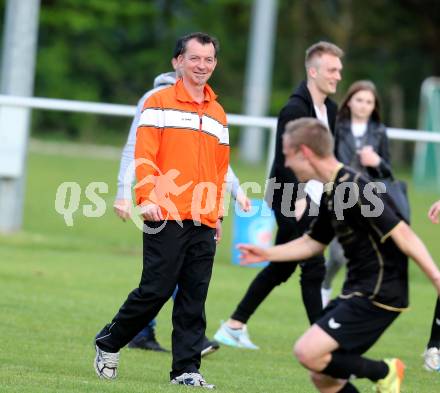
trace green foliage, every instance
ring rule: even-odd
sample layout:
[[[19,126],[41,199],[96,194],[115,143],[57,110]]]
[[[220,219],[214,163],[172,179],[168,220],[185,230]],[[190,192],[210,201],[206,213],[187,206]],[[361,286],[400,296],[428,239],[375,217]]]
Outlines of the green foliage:
[[[170,69],[170,57],[176,38],[192,31],[206,31],[218,37],[221,44],[219,63],[211,82],[227,112],[241,113],[251,15],[253,0],[229,0],[133,0],[122,2],[118,0],[41,0],[41,10],[35,96],[132,104],[150,87],[156,75]],[[433,0],[420,1],[412,0],[393,1],[373,0],[368,2],[345,0],[299,1],[279,0],[276,45],[273,70],[273,86],[269,114],[276,115],[296,84],[304,77],[304,51],[313,42],[323,39],[335,42],[345,50],[344,75],[336,99],[340,99],[349,85],[356,79],[372,79],[377,85],[384,102],[384,118],[389,124],[391,103],[390,90],[397,85],[404,94],[404,126],[412,128],[416,126],[420,83],[427,77],[440,73],[440,53],[437,48],[440,34],[440,2]],[[91,115],[74,117],[60,113],[34,112],[34,129],[39,133],[53,133],[83,140],[122,143],[127,133],[126,122]]]

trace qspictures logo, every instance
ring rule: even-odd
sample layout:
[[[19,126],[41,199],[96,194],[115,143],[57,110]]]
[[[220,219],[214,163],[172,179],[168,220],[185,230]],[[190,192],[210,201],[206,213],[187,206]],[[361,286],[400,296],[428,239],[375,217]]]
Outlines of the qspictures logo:
[[[123,179],[123,199],[129,201],[129,217],[136,227],[146,233],[153,234],[160,232],[169,220],[173,220],[182,225],[182,217],[176,202],[183,196],[190,201],[190,216],[196,225],[200,225],[202,215],[211,213],[217,209],[222,200],[218,198],[218,187],[216,183],[208,182],[182,181],[181,173],[176,169],[168,169],[165,173],[154,163],[145,159],[134,160],[126,170]],[[265,185],[265,199],[270,207],[272,203],[274,190],[283,187],[281,214],[288,218],[297,219],[303,214],[317,216],[319,212],[319,205],[322,193],[335,185],[324,184],[314,181],[297,184],[277,184],[274,179],[269,179]],[[387,192],[385,183],[375,182],[367,183],[361,191],[356,183],[345,182],[337,185],[331,199],[326,198],[329,209],[334,210],[337,220],[343,220],[345,211],[352,208],[358,204],[364,217],[377,217],[384,212],[384,204],[379,194]],[[63,216],[66,226],[74,226],[74,215],[80,208],[80,201],[83,190],[77,182],[72,181],[61,183],[56,192],[55,199],[55,211]],[[101,195],[108,194],[109,186],[104,182],[91,182],[85,188],[84,193],[87,203],[82,205],[82,215],[88,218],[99,218],[105,214],[107,207],[106,201]],[[148,205],[155,205],[159,207],[164,219],[154,223],[145,219],[145,213]],[[295,196],[297,202],[305,199],[307,195],[313,202],[309,210],[299,214],[293,207],[292,200]],[[240,184],[243,191],[246,195],[261,194],[263,187],[254,181]],[[271,215],[267,209],[252,209],[251,213],[240,210],[236,203],[235,208],[235,215],[249,217]],[[132,190],[140,187],[148,190],[142,205],[137,207],[132,200]],[[142,164],[149,174],[134,186],[131,184],[134,177],[135,169]],[[220,191],[221,194],[231,188],[226,180]],[[224,216],[229,213],[229,199],[225,199]]]

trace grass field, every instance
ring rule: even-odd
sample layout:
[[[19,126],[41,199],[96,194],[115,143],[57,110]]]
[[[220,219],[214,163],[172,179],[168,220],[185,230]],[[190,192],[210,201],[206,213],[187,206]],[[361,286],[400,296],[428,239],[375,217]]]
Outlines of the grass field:
[[[120,377],[115,383],[100,382],[92,368],[94,353],[92,343],[94,335],[114,314],[130,290],[137,285],[141,267],[141,234],[132,223],[121,223],[111,209],[115,189],[114,180],[118,165],[117,160],[98,160],[37,154],[29,156],[24,224],[23,232],[12,236],[0,236],[0,298],[1,312],[0,335],[0,391],[21,393],[54,392],[186,392],[187,388],[168,385],[168,377],[171,361],[170,355],[124,349],[121,354]],[[208,381],[216,384],[219,392],[249,392],[306,393],[314,391],[309,382],[307,373],[291,356],[292,343],[308,327],[299,292],[298,274],[285,284],[275,290],[250,321],[249,328],[253,340],[262,348],[258,351],[238,350],[226,347],[202,361],[202,372]],[[402,392],[411,393],[432,393],[440,391],[440,375],[423,371],[421,355],[429,333],[435,296],[433,289],[419,271],[411,266],[411,310],[403,314],[368,355],[377,358],[399,356],[407,363],[407,376]],[[222,320],[228,317],[257,270],[233,266],[230,262],[230,219],[225,221],[225,235],[216,257],[214,272],[207,303],[208,335],[212,336]],[[83,189],[90,181],[105,181],[111,188],[106,196],[107,210],[102,218],[85,218],[79,211],[74,215],[74,227],[66,227],[63,218],[53,209],[57,186],[64,181],[77,181]],[[411,191],[414,228],[426,242],[434,256],[440,258],[439,227],[429,224],[425,214],[435,195]],[[157,335],[163,346],[170,347],[170,317],[172,305],[169,301],[158,317]],[[264,167],[248,168],[235,165],[242,181],[264,179]],[[372,392],[371,382],[361,380],[354,382],[362,392]],[[88,201],[82,198],[80,206]]]

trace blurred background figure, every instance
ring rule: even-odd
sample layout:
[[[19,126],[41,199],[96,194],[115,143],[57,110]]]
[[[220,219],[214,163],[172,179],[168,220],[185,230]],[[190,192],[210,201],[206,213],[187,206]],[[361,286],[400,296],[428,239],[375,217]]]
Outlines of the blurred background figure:
[[[334,44],[327,42],[318,42],[307,49],[305,55],[306,80],[300,83],[281,110],[278,118],[274,159],[269,177],[282,187],[267,190],[265,199],[274,212],[278,228],[274,244],[282,244],[301,236],[308,227],[313,218],[308,214],[312,203],[319,204],[321,189],[315,182],[308,184],[310,195],[306,198],[298,193],[299,181],[293,172],[285,166],[285,159],[282,146],[282,138],[286,125],[289,121],[305,117],[319,118],[333,133],[336,118],[337,106],[328,96],[335,93],[341,77],[343,51]],[[314,322],[322,311],[321,286],[325,271],[323,255],[316,255],[309,261],[293,261],[285,264],[269,263],[252,281],[245,294],[228,320],[220,326],[214,337],[219,342],[227,345],[251,349],[259,349],[250,339],[246,324],[252,315],[275,287],[287,281],[299,265],[301,269],[301,290],[303,302],[310,324]]]

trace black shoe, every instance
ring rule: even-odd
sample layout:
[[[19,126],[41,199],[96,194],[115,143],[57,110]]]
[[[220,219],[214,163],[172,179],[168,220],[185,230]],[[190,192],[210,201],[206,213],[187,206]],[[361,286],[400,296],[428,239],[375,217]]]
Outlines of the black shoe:
[[[137,337],[136,336],[133,340],[128,343],[128,348],[135,349],[139,349],[150,350],[158,352],[171,352],[160,345],[156,339],[154,332],[153,330],[149,336]]]
[[[210,340],[205,336],[203,341],[203,345],[202,349],[201,354],[202,357],[206,356],[216,351],[220,348],[220,346],[218,342],[214,340]]]

